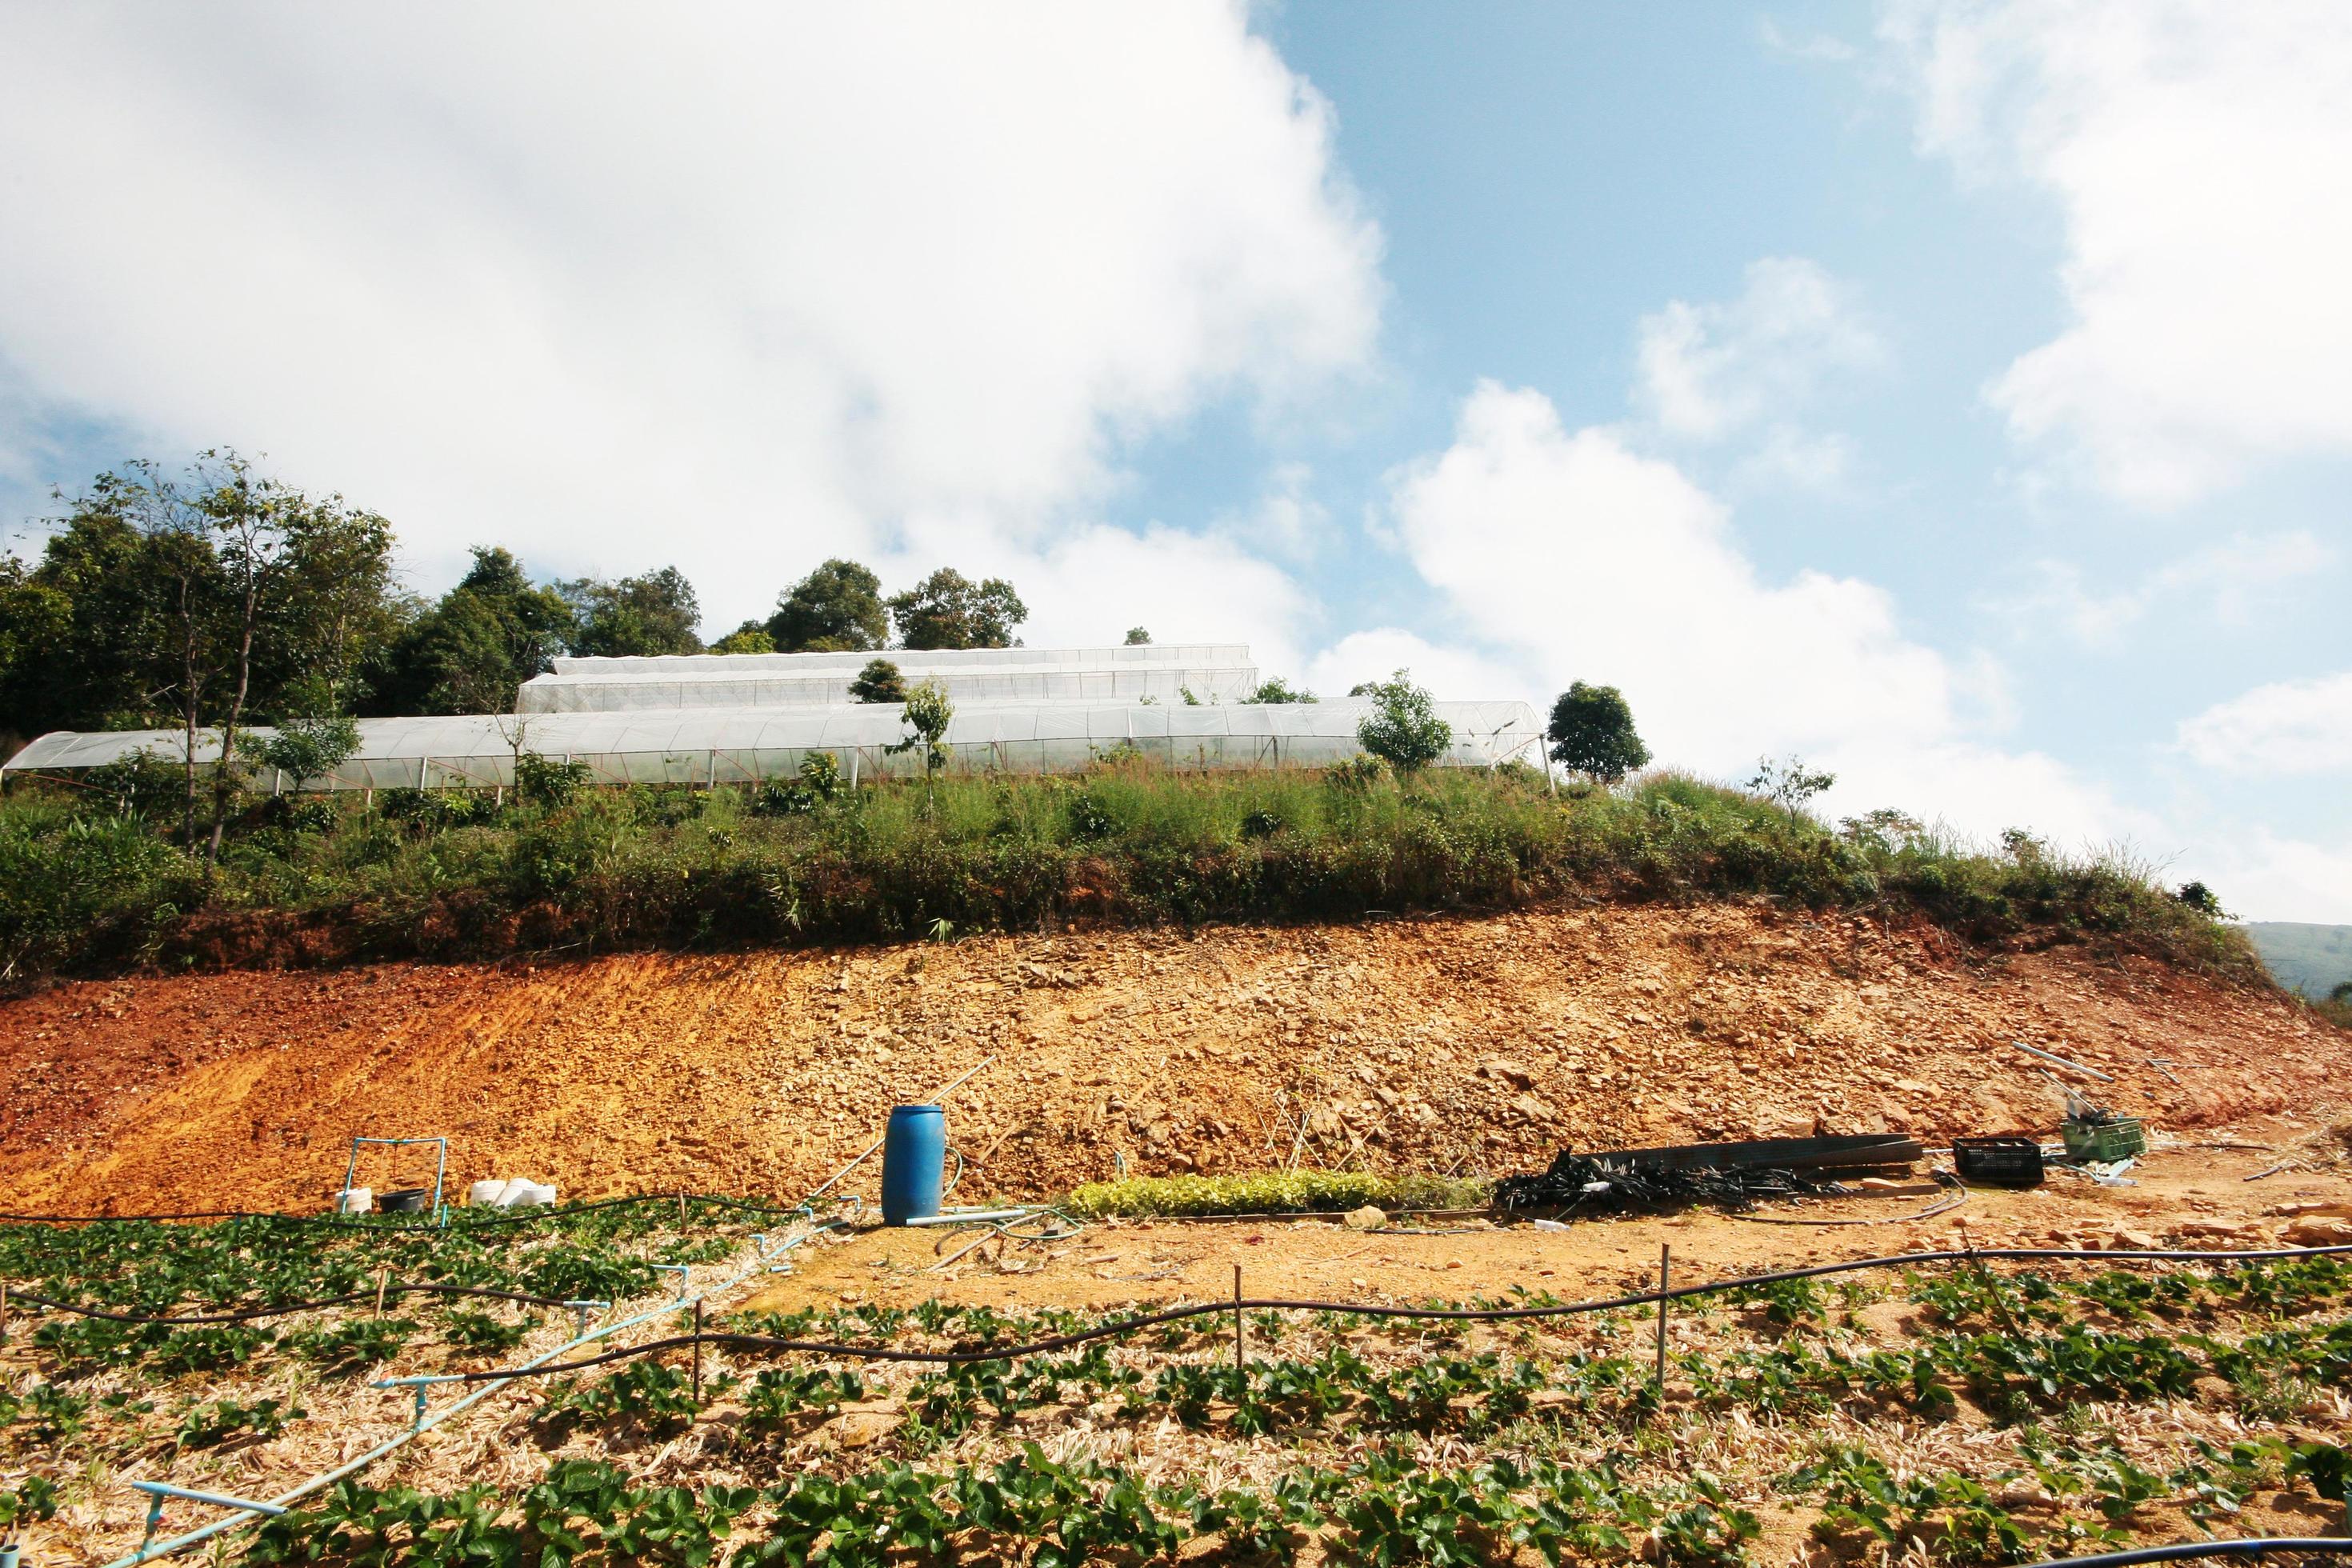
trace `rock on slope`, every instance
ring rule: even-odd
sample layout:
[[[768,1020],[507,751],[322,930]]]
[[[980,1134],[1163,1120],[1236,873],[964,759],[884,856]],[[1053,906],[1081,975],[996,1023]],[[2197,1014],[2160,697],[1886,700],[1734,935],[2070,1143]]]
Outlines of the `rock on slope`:
[[[314,1209],[341,1177],[350,1135],[450,1135],[453,1181],[528,1173],[579,1196],[682,1187],[796,1196],[868,1143],[887,1110],[994,1057],[950,1106],[952,1138],[971,1165],[961,1194],[1045,1194],[1112,1173],[1260,1169],[1289,1163],[1494,1173],[1538,1165],[1559,1147],[1900,1127],[1932,1135],[2053,1124],[2058,1092],[2011,1039],[2093,1064],[2119,1080],[2103,1098],[2179,1128],[2296,1104],[2352,1066],[2352,1041],[2275,993],[2219,986],[2141,960],[2099,965],[2078,949],[1987,956],[1933,932],[1711,905],[1696,909],[1616,908],[1318,927],[982,939],[944,946],[695,957],[635,954],[558,963],[230,973],[78,984],[0,1005],[0,1208],[52,1212],[233,1206]],[[371,1152],[362,1178],[384,1188],[419,1166]]]

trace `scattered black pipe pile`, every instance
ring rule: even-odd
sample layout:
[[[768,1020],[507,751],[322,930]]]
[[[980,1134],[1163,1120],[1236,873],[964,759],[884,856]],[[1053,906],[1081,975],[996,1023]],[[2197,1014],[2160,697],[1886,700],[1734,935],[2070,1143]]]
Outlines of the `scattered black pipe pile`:
[[[1672,1169],[1616,1154],[1581,1155],[1564,1150],[1544,1173],[1504,1177],[1496,1183],[1493,1202],[1497,1210],[1555,1209],[1620,1213],[1660,1207],[1709,1204],[1744,1210],[1768,1199],[1843,1194],[1850,1190],[1833,1180],[1789,1167],[1697,1166]]]

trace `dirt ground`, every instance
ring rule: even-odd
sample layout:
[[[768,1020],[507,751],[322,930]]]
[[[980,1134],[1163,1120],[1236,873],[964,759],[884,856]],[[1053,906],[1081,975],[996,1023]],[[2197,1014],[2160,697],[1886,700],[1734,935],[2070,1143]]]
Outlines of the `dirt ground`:
[[[2108,1074],[2096,1096],[2176,1134],[2303,1107],[2352,1068],[2352,1040],[2276,992],[2219,985],[2137,959],[2096,963],[2083,947],[1987,955],[1934,931],[1716,904],[1689,910],[1616,907],[1323,927],[979,939],[946,945],[713,956],[634,954],[562,963],[221,973],[74,984],[0,1005],[0,1209],[54,1213],[249,1206],[315,1211],[341,1179],[352,1135],[448,1135],[452,1184],[514,1174],[556,1183],[565,1199],[670,1188],[796,1195],[868,1145],[890,1102],[915,1100],[986,1062],[950,1104],[951,1139],[970,1164],[958,1197],[1045,1196],[1110,1174],[1329,1166],[1493,1173],[1538,1167],[1559,1150],[1720,1137],[1907,1128],[1927,1136],[2055,1125],[2059,1091],[2019,1040]],[[429,1155],[369,1151],[359,1179],[380,1189],[430,1176]],[[1393,1245],[1475,1258],[1492,1242],[1474,1237]],[[1971,1203],[1972,1225],[2000,1211]]]
[[[1334,1220],[1104,1223],[1050,1244],[994,1240],[940,1268],[982,1232],[871,1228],[807,1245],[794,1254],[795,1272],[747,1299],[744,1309],[786,1310],[866,1303],[899,1307],[928,1300],[1034,1310],[1053,1306],[1082,1310],[1229,1297],[1238,1265],[1244,1296],[1367,1303],[1506,1297],[1516,1286],[1576,1300],[1654,1287],[1662,1246],[1671,1248],[1673,1278],[1689,1283],[1851,1258],[1959,1247],[2253,1248],[2352,1238],[2352,1151],[2335,1131],[2336,1108],[2317,1107],[2315,1115],[2264,1118],[2149,1154],[2126,1173],[2132,1186],[2104,1186],[2085,1174],[2056,1169],[2040,1189],[1971,1188],[1960,1207],[1920,1223],[1902,1219],[1934,1205],[1946,1191],[1924,1180],[1879,1188],[1870,1195],[1768,1205],[1748,1219],[1710,1209],[1674,1215],[1580,1220],[1562,1232],[1465,1218],[1398,1216],[1382,1231],[1360,1232]],[[1826,1226],[1779,1221],[1871,1221]]]

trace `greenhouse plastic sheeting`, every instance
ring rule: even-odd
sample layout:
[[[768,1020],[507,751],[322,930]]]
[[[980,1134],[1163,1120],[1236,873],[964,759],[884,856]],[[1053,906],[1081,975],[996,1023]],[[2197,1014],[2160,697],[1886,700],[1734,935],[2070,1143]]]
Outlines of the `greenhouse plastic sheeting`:
[[[887,750],[908,733],[896,708],[877,705],[820,710],[732,709],[378,719],[359,721],[361,744],[355,755],[326,777],[299,782],[267,773],[256,781],[262,788],[485,787],[510,784],[518,752],[584,763],[597,779],[613,783],[730,784],[790,775],[815,752],[833,753],[845,777],[913,776],[923,772],[919,753]],[[1178,769],[1323,765],[1358,754],[1357,724],[1371,709],[1363,701],[1302,705],[1099,706],[996,707],[955,714],[947,735],[950,773],[1072,771],[1127,746],[1144,758]],[[1455,731],[1444,765],[1486,766],[1514,758],[1541,763],[1541,727],[1532,708],[1518,702],[1441,702],[1434,710]],[[5,773],[69,773],[106,764],[142,752],[175,764],[182,757],[180,731],[50,732],[5,763]],[[199,763],[217,758],[217,733],[199,731]],[[256,746],[270,731],[246,731],[243,747]]]
[[[632,675],[698,675],[722,664],[727,669],[772,675],[855,674],[876,658],[896,663],[911,681],[930,673],[972,668],[1102,670],[1156,665],[1233,666],[1251,663],[1247,645],[1138,645],[1088,648],[1031,647],[781,653],[730,655],[559,656],[551,661],[555,674],[618,677]]]
[[[541,713],[719,707],[817,707],[850,705],[853,670],[814,675],[802,671],[743,671],[744,658],[709,658],[689,673],[564,673],[540,676],[520,687],[517,712]],[[1056,703],[1125,704],[1145,698],[1161,703],[1245,701],[1260,683],[1255,665],[1160,665],[1099,669],[969,668],[923,672],[901,668],[908,685],[928,678],[943,686],[954,706]]]

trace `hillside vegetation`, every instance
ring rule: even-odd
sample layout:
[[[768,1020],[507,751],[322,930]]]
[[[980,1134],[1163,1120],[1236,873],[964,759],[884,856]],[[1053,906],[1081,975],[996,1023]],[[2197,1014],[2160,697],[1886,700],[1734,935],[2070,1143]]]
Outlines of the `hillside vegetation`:
[[[1917,914],[1978,943],[2036,934],[2093,938],[2247,979],[2261,975],[2242,934],[2165,891],[2148,869],[2118,857],[2074,858],[2017,832],[1990,853],[1885,813],[1836,829],[1751,795],[1665,773],[1619,788],[1551,791],[1533,771],[1432,772],[1401,783],[1365,763],[1328,770],[1181,776],[1128,761],[1071,777],[979,777],[850,790],[826,776],[756,790],[586,789],[551,765],[526,770],[529,797],[402,792],[253,800],[239,813],[214,870],[171,841],[171,778],[131,773],[78,787],[19,783],[0,804],[0,973],[16,984],[44,973],[412,956],[459,959],[548,949],[712,948],[933,939],[1055,927],[1342,919],[1374,911],[1505,908],[1570,897],[1635,901],[1762,896],[1797,906]]]

